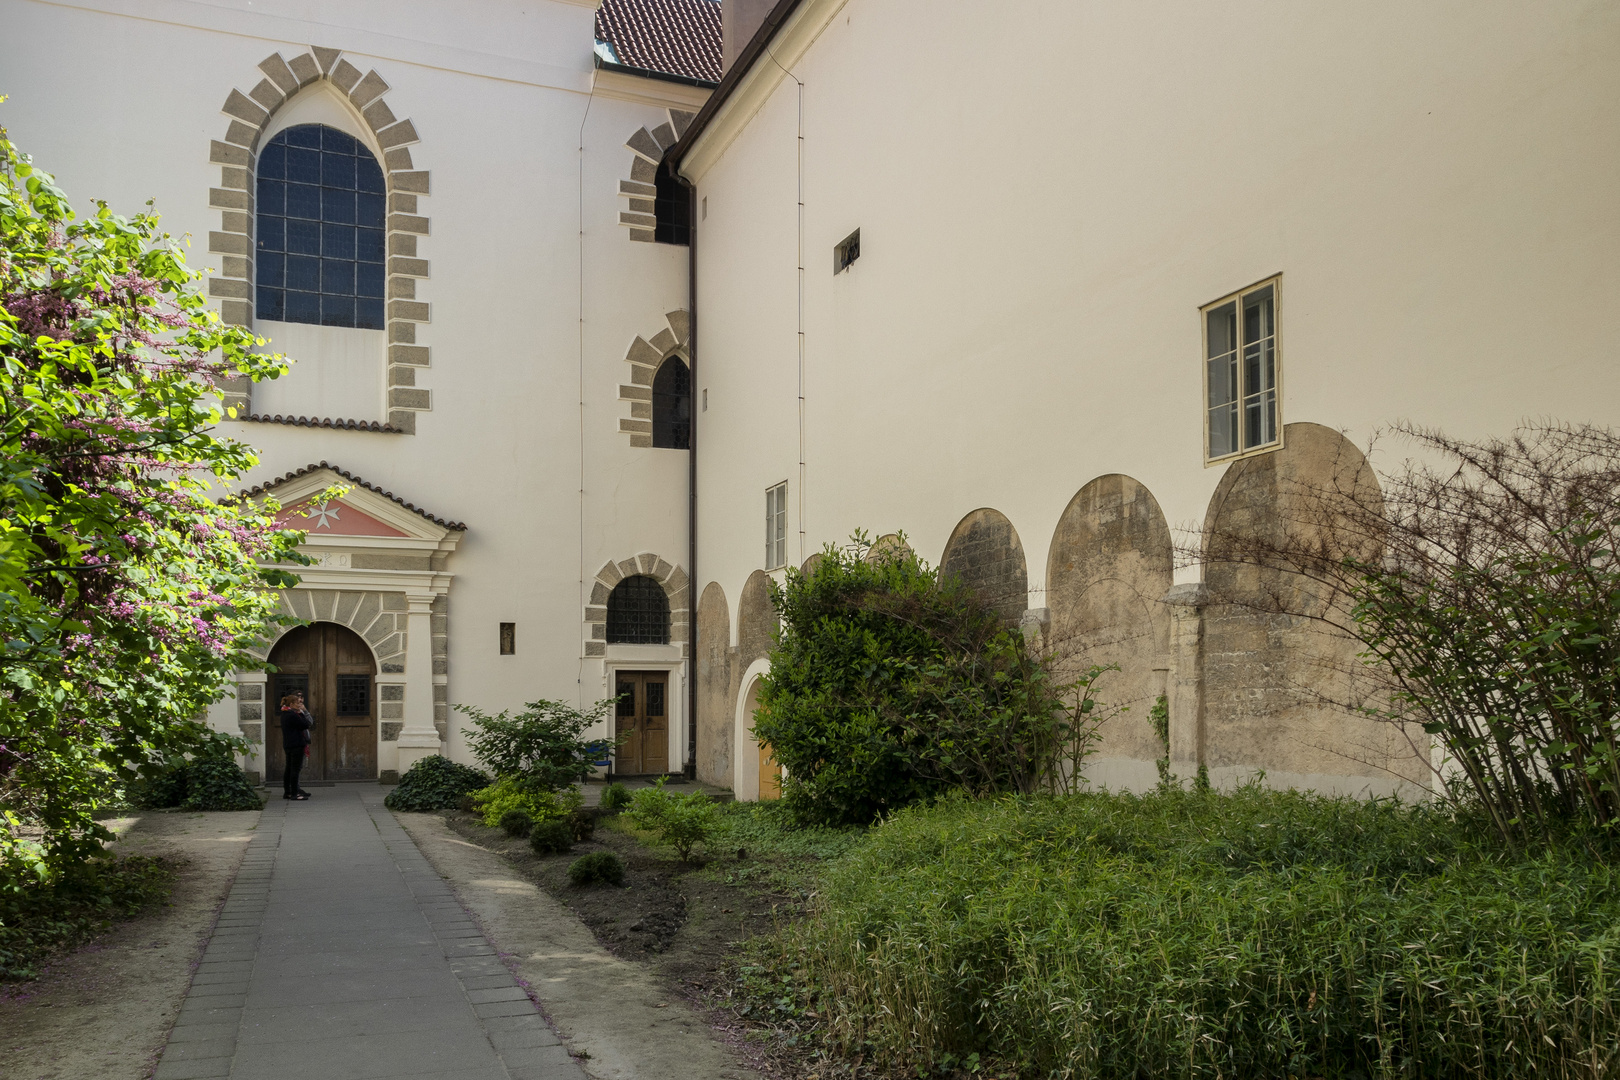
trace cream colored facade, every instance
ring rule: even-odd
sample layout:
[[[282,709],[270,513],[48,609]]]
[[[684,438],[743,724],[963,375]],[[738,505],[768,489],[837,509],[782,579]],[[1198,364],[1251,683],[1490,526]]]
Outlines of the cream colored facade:
[[[1116,698],[1132,708],[1107,730],[1094,778],[1139,787],[1155,779],[1147,703],[1170,697],[1175,767],[1356,792],[1428,785],[1420,751],[1315,708],[1299,691],[1316,643],[1295,626],[1259,624],[1207,606],[1201,566],[1173,564],[1174,534],[1242,502],[1273,498],[1278,473],[1323,468],[1395,418],[1483,436],[1539,415],[1612,424],[1619,417],[1620,263],[1620,5],[1607,2],[1150,5],[809,0],[787,5],[761,59],[736,70],[676,152],[697,193],[695,313],[685,246],[644,242],[643,206],[624,200],[709,91],[593,66],[592,0],[465,4],[0,0],[0,119],[82,207],[94,196],[131,211],[149,198],[215,278],[222,313],[248,320],[243,193],[230,139],[314,121],[351,133],[389,166],[390,308],[384,332],[255,323],[300,362],[283,381],[251,391],[251,411],[368,425],[227,424],[263,452],[252,482],[297,496],[323,462],[365,481],[345,502],[398,530],[397,549],[330,530],[289,611],[358,628],[377,655],[383,772],[431,752],[468,757],[451,702],[498,710],[543,696],[591,702],[610,694],[616,669],[669,673],[669,762],[753,798],[760,785],[747,708],[770,646],[763,525],[766,489],[787,481],[790,565],[853,531],[904,532],[920,555],[981,579],[1030,631],[1122,664]],[[1202,306],[1271,277],[1277,279],[1282,445],[1238,462],[1205,463]],[[663,356],[696,354],[697,568],[688,549],[688,454],[645,445],[649,376]],[[631,572],[656,577],[675,613],[670,645],[606,645],[605,592]],[[247,674],[213,720],[263,737],[263,678]],[[833,247],[859,229],[860,258],[835,275]],[[516,623],[515,654],[498,653],[498,627]]]

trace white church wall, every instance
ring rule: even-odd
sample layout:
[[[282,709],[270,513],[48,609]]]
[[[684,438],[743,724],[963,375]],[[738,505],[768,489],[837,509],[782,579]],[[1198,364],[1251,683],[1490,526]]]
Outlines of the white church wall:
[[[764,485],[797,469],[796,366],[800,96],[802,101],[806,476],[803,555],[858,528],[907,531],[916,551],[936,562],[955,523],[977,506],[1005,513],[1024,542],[1033,607],[1042,607],[1050,538],[1068,500],[1093,477],[1123,472],[1152,491],[1172,528],[1201,524],[1225,466],[1204,467],[1200,306],[1275,273],[1281,275],[1282,420],[1342,429],[1363,444],[1378,426],[1403,417],[1467,436],[1505,432],[1527,416],[1612,423],[1620,412],[1620,386],[1610,375],[1620,302],[1611,260],[1620,232],[1607,190],[1619,164],[1617,14],[1582,2],[1461,9],[1388,4],[1282,10],[1259,3],[1164,12],[1107,4],[954,6],[919,24],[912,6],[890,0],[816,4],[826,24],[804,54],[776,50],[802,86],[772,70],[769,100],[692,155],[709,217],[698,226],[700,386],[710,388],[710,411],[700,414],[700,583],[719,582],[733,606],[760,559]],[[832,246],[859,227],[861,258],[834,277]]]

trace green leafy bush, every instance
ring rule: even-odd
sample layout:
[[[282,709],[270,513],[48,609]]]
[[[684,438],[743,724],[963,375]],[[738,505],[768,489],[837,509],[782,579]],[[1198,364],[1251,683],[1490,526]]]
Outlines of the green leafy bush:
[[[582,732],[604,720],[614,704],[614,699],[605,699],[584,712],[563,701],[543,700],[529,703],[524,711],[513,717],[506,710],[492,716],[474,707],[459,705],[454,707],[472,718],[472,729],[466,732],[467,742],[477,757],[498,779],[523,778],[530,787],[552,792],[577,784],[592,773],[595,762],[604,758],[612,745],[611,740],[585,740]]]
[[[509,836],[515,838],[524,838],[529,836],[534,824],[533,817],[524,809],[513,809],[505,812],[502,816],[499,823],[500,827]]]
[[[1247,789],[1228,795],[1169,789],[1139,797],[1106,794],[971,801],[957,797],[900,812],[825,873],[811,919],[786,929],[775,942],[773,972],[827,1019],[831,1044],[910,1074],[976,1053],[1023,1075],[1086,1077],[1569,1077],[1605,1074],[1620,1063],[1620,1016],[1612,977],[1620,928],[1620,871],[1569,841],[1522,860],[1506,857],[1485,816],[1460,818],[1441,808]]]
[[[584,887],[596,885],[622,886],[625,873],[622,861],[612,852],[600,851],[587,854],[574,861],[568,868],[569,879],[574,885]]]
[[[531,850],[538,855],[564,854],[570,850],[575,838],[573,823],[569,818],[553,818],[535,823],[529,835]]]
[[[718,824],[718,807],[706,793],[700,790],[674,795],[667,791],[661,778],[655,785],[635,791],[627,815],[637,827],[654,833],[659,842],[672,846],[683,861],[689,861],[696,845],[707,842],[713,835]]]
[[[1094,741],[1093,685],[1101,669],[1093,669],[1077,684],[1059,685],[1043,658],[1031,654],[1020,632],[1005,625],[997,612],[958,579],[945,579],[904,547],[877,554],[859,531],[844,549],[829,545],[809,573],[789,567],[784,584],[771,583],[772,602],[782,619],[762,686],[753,731],[785,769],[783,800],[806,824],[867,824],[890,811],[959,787],[974,792],[1029,791],[1058,782],[1079,782],[1079,765]]]
[[[113,920],[129,917],[168,896],[177,868],[171,860],[129,855],[123,858],[96,858],[67,869],[49,885],[15,876],[0,878],[0,982],[34,978],[38,973],[38,963],[52,954],[76,945],[105,929]]]
[[[778,800],[751,803],[730,802],[717,805],[717,828],[709,843],[710,847],[740,848],[756,856],[828,860],[847,854],[861,843],[869,830],[862,826],[830,827],[800,825],[790,810]]]
[[[401,779],[400,783],[386,796],[384,803],[389,809],[411,812],[426,812],[456,808],[462,797],[489,785],[489,778],[481,772],[438,755],[419,759]]]
[[[180,808],[191,811],[241,811],[262,809],[263,804],[242,770],[230,757],[208,756],[163,767],[149,776],[142,776],[126,790],[129,803],[141,809],[159,809]]]
[[[621,783],[615,781],[607,784],[602,791],[599,804],[603,810],[620,810],[628,806],[631,801],[631,792]]]
[[[573,787],[558,792],[535,786],[526,778],[508,777],[472,793],[473,806],[486,827],[497,827],[505,814],[513,810],[520,810],[528,814],[534,823],[568,817],[583,804],[583,795]]]

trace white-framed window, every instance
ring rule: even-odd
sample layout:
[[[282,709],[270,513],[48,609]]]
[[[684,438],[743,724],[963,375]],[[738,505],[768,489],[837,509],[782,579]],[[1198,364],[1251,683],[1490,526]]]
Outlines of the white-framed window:
[[[1279,278],[1272,278],[1202,307],[1204,336],[1206,421],[1206,462],[1213,462],[1278,445],[1281,431],[1279,396],[1280,381]]]
[[[765,570],[773,570],[786,566],[787,530],[787,482],[785,481],[767,489],[766,496]]]

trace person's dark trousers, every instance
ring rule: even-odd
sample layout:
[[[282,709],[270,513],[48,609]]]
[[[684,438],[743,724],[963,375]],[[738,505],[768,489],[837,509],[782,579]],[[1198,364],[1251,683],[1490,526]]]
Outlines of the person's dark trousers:
[[[284,796],[296,796],[299,792],[299,776],[305,760],[305,746],[285,747],[286,765],[284,776]]]

